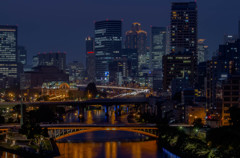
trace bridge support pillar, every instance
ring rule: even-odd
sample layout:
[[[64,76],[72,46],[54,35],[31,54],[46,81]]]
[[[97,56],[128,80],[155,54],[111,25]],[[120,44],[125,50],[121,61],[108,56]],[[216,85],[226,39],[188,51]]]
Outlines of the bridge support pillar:
[[[105,116],[109,116],[109,107],[107,106],[105,106]]]
[[[122,107],[119,105],[118,106],[118,116],[121,116]]]
[[[78,106],[78,118],[81,120],[79,121],[84,121],[84,106]]]
[[[121,106],[117,105],[113,105],[115,106],[114,109],[116,116],[121,116]]]
[[[105,106],[105,116],[106,122],[109,122],[109,106],[105,105],[104,108]]]

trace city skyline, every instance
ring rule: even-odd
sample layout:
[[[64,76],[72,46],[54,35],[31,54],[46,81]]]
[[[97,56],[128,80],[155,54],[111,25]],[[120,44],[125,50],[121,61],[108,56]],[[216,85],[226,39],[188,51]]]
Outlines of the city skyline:
[[[224,0],[201,1],[193,0],[166,0],[162,3],[158,0],[133,0],[129,2],[125,0],[99,1],[95,0],[81,1],[43,0],[41,3],[23,0],[13,4],[14,0],[0,5],[0,18],[2,19],[0,29],[0,157],[72,157],[107,158],[114,157],[171,158],[190,157],[217,157],[221,158],[230,157],[240,157],[240,19],[237,19],[239,2],[224,2]]]
[[[12,6],[12,10],[6,10],[12,3],[10,2],[3,2],[0,8],[2,24],[18,25],[19,36],[19,45],[25,46],[28,52],[28,62],[31,64],[32,56],[37,54],[37,52],[62,51],[66,51],[68,54],[67,62],[78,59],[85,64],[85,46],[84,39],[88,36],[93,36],[94,21],[98,21],[108,19],[119,20],[123,19],[123,38],[125,33],[128,29],[132,22],[140,22],[142,25],[142,29],[148,31],[148,46],[149,42],[150,25],[155,26],[164,27],[169,25],[169,21],[171,1],[158,2],[154,0],[147,1],[134,1],[128,2],[124,1],[100,2],[92,0],[87,2],[74,2],[66,3],[63,1],[42,2],[38,4],[32,2],[22,1],[17,5]],[[217,49],[219,44],[223,44],[223,39],[224,33],[229,34],[237,34],[238,13],[237,7],[240,2],[224,3],[224,0],[216,1],[214,0],[210,2],[204,0],[198,2],[199,20],[199,38],[206,39],[211,53]],[[225,9],[229,12],[220,12]],[[66,30],[73,30],[71,31],[64,31]],[[19,2],[13,2],[16,4]],[[25,19],[31,19],[31,21]]]

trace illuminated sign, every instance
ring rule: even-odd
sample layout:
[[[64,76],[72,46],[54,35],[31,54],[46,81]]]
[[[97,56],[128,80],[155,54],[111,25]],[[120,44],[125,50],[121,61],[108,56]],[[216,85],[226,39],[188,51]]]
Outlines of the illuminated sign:
[[[90,54],[93,54],[95,52],[91,51],[86,53]]]
[[[109,76],[109,72],[105,72],[105,76],[108,77]]]

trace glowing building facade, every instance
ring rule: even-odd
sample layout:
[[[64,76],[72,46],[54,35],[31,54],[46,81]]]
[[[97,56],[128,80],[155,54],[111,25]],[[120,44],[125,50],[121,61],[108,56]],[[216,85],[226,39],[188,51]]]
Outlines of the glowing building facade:
[[[114,59],[120,58],[121,49],[122,43],[122,21],[118,20],[107,20],[103,21],[100,21],[95,23],[95,29],[94,48],[96,64],[96,81],[102,84],[108,83],[109,81],[109,65],[113,60]]]
[[[132,26],[131,30],[127,31],[126,34],[125,48],[128,49],[137,49],[138,55],[138,70],[140,73],[141,66],[145,61],[143,56],[146,55],[147,43],[147,32],[141,29],[141,24],[137,22],[136,22],[132,24]]]
[[[167,90],[172,80],[176,78],[182,78],[187,75],[192,86],[194,86],[196,82],[197,71],[198,55],[197,48],[198,44],[197,31],[197,6],[196,2],[173,2],[171,10],[171,54],[164,56],[164,74],[163,89]]]
[[[174,2],[173,4],[172,2],[171,22],[171,51],[172,53],[179,52],[185,52],[191,54],[193,54],[197,59],[197,44],[198,40],[197,35],[197,24],[198,26],[197,19],[197,7],[196,2]]]
[[[151,63],[152,61],[153,79],[153,89],[156,90],[160,90],[162,86],[162,58],[166,53],[167,39],[166,34],[167,34],[166,30],[167,31],[166,27],[151,27],[151,52],[152,58]]]
[[[17,26],[10,26],[0,25],[0,87],[5,88],[15,87],[18,86],[19,80],[19,66],[17,62]]]
[[[198,42],[198,63],[204,62],[208,60],[210,60],[211,57],[208,50],[208,47],[205,43],[205,39],[199,39]]]
[[[27,51],[24,46],[18,46],[18,62],[25,66],[27,63]]]

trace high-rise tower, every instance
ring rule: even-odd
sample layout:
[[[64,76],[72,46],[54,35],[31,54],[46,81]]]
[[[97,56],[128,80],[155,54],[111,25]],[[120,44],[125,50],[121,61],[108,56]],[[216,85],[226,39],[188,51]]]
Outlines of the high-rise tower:
[[[153,69],[161,69],[162,67],[162,56],[166,54],[166,27],[151,27],[151,45],[152,61],[152,65]]]
[[[22,64],[24,67],[27,63],[27,51],[25,47],[23,46],[18,46],[18,62]]]
[[[198,42],[197,33],[197,24],[198,26],[197,19],[197,7],[196,2],[174,2],[173,4],[172,2],[171,21],[171,52],[174,53],[180,52],[184,52],[195,55],[197,59],[197,40]]]
[[[19,80],[19,67],[17,61],[17,26],[10,26],[0,25],[0,85],[1,83],[0,87],[4,88],[8,88],[18,86]]]
[[[161,89],[162,79],[162,58],[166,53],[166,46],[167,42],[166,35],[166,27],[151,27],[151,49],[152,61],[153,79],[153,89],[155,90],[159,90]]]
[[[95,63],[95,59],[94,44],[94,39],[92,37],[88,37],[85,39],[86,45],[86,67],[88,79],[88,81],[93,82],[95,81],[95,75],[96,71],[95,70],[96,68]]]
[[[127,31],[126,34],[125,48],[128,49],[137,49],[138,55],[138,72],[142,71],[140,70],[142,66],[145,62],[144,60],[147,52],[147,32],[141,29],[141,24],[137,22],[134,22],[132,25],[132,26],[131,30]]]
[[[60,70],[65,71],[66,69],[66,53],[64,52],[51,52],[47,53],[45,52],[43,53],[38,53],[38,55],[33,57],[34,59],[37,58],[38,62],[38,64],[34,66],[54,66],[56,67]]]
[[[109,81],[109,65],[113,60],[114,59],[119,57],[121,52],[122,40],[122,21],[118,20],[106,20],[104,21],[100,21],[95,23],[95,36],[94,41],[95,39],[94,46],[95,51],[96,67],[96,81],[102,83],[108,83]]]
[[[138,54],[140,55],[144,55],[146,52],[146,46],[147,36],[147,32],[141,29],[141,24],[137,22],[136,22],[132,24],[132,26],[131,30],[126,32],[126,35],[125,48],[130,49],[136,49],[138,50]]]
[[[198,43],[197,32],[198,34],[197,19],[197,6],[196,2],[173,2],[171,9],[171,54],[164,56],[164,65],[163,87],[165,90],[169,89],[172,81],[177,78],[183,78],[187,79],[192,87],[194,87],[196,80],[197,71],[198,55],[197,49]]]

